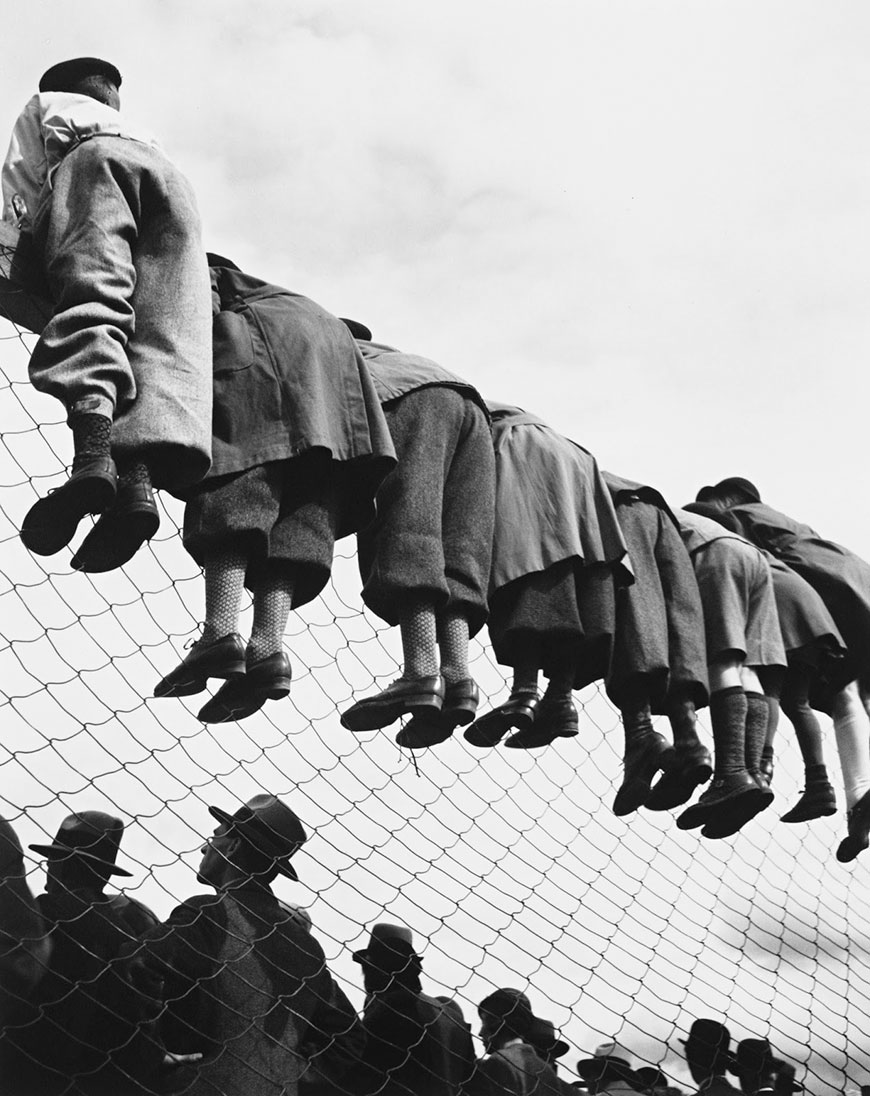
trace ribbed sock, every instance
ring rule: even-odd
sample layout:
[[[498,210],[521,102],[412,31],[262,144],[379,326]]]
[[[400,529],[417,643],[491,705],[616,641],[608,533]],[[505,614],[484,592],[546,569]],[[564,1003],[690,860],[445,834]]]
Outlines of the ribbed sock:
[[[211,554],[205,559],[205,580],[206,618],[204,625],[202,639],[207,642],[212,642],[238,630],[238,620],[247,562],[245,554],[238,549]]]
[[[759,775],[763,751],[766,743],[770,711],[767,697],[763,694],[752,691],[745,691],[747,710],[745,728],[745,766],[752,775]]]
[[[441,660],[441,672],[448,684],[452,684],[469,677],[468,659],[469,637],[469,627],[467,618],[461,610],[450,609],[437,618],[437,639]]]
[[[252,629],[247,649],[250,662],[256,662],[283,650],[283,639],[292,605],[294,586],[293,576],[283,569],[257,579],[253,591],[253,602],[254,612]]]
[[[73,434],[74,452],[73,468],[84,462],[96,458],[110,455],[112,420],[103,415],[90,413],[78,413],[70,417],[69,424]]]
[[[439,663],[436,636],[436,619],[434,609],[430,603],[418,603],[401,615],[400,624],[404,666],[402,677],[412,680],[439,675]]]
[[[537,690],[539,677],[539,660],[535,657],[530,657],[516,665],[513,672],[512,691],[525,690]]]
[[[745,731],[747,711],[747,700],[742,686],[733,686],[713,693],[710,698],[710,711],[715,750],[714,775],[716,779],[741,772],[745,770]]]

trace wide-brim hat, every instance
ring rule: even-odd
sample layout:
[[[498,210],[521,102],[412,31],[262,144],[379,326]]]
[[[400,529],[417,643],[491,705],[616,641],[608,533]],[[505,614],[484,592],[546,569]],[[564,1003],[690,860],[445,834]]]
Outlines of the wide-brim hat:
[[[613,1040],[598,1045],[591,1058],[578,1061],[577,1072],[587,1081],[594,1080],[603,1081],[610,1077],[617,1077],[633,1083],[637,1080],[632,1066],[633,1057],[629,1051]]]
[[[479,1014],[487,1013],[501,1020],[525,1039],[529,1037],[535,1018],[528,996],[522,991],[512,988],[500,988],[483,999],[478,1006]]]
[[[774,1056],[769,1040],[756,1038],[747,1038],[738,1043],[735,1055],[735,1069],[738,1074],[759,1074],[769,1070],[777,1071],[785,1065],[784,1061]],[[791,1082],[791,1092],[800,1092],[804,1090],[804,1086],[796,1082]]]
[[[232,269],[240,272],[240,268],[231,260],[217,253],[207,252],[206,255],[207,263],[209,267]]]
[[[761,502],[760,492],[757,487],[748,479],[741,477],[728,477],[711,486],[702,487],[696,495],[696,502],[706,502],[712,497],[722,494],[729,494],[735,492],[741,493],[748,497],[753,502]]]
[[[404,926],[387,923],[376,923],[371,929],[369,941],[366,947],[357,951],[352,954],[352,960],[360,964],[371,963],[393,951],[397,957],[409,957],[416,954],[414,948],[412,930]]]
[[[119,71],[112,63],[99,58],[89,57],[80,57],[61,62],[49,68],[40,79],[38,88],[39,92],[61,91],[69,91],[83,79],[94,75],[107,77],[119,89],[123,80]]]
[[[723,1023],[707,1018],[701,1018],[694,1021],[690,1028],[688,1038],[679,1041],[683,1043],[686,1058],[698,1065],[710,1065],[717,1061],[721,1062],[722,1070],[732,1070],[735,1062],[734,1056],[730,1049],[731,1039],[730,1031]]]
[[[550,1056],[558,1058],[564,1056],[570,1049],[569,1044],[557,1036],[553,1022],[534,1015],[531,1029],[528,1038],[531,1045]]]
[[[272,859],[279,873],[293,880],[299,879],[289,860],[307,840],[306,830],[297,815],[285,804],[274,795],[264,793],[254,796],[244,804],[232,815],[215,806],[207,808],[215,819],[231,828],[233,832],[262,854]]]
[[[115,863],[124,831],[124,825],[121,819],[99,811],[82,811],[67,816],[63,821],[52,844],[31,844],[28,848],[50,860],[64,860],[73,856],[108,875],[132,876],[131,872],[119,867]]]
[[[341,322],[345,324],[355,339],[371,342],[373,337],[370,329],[364,324],[358,321],[352,319],[341,317]]]

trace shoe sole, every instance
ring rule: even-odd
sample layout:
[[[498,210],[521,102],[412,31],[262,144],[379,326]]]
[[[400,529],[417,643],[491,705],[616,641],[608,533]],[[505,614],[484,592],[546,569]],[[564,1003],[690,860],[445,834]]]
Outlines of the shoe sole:
[[[673,809],[688,802],[697,787],[708,782],[713,776],[713,766],[705,762],[700,762],[681,771],[671,770],[667,771],[653,788],[643,804],[648,810],[661,811]]]
[[[750,789],[745,793],[723,803],[721,813],[714,808],[714,817],[709,818],[702,829],[702,836],[708,839],[718,840],[733,836],[758,814],[771,805],[774,800],[774,793],[758,788],[754,792]]]
[[[572,738],[579,735],[579,729],[554,731],[538,736],[533,735],[534,729],[534,723],[530,732],[521,731],[510,737],[504,744],[506,748],[519,749],[534,749],[548,746],[562,738]]]
[[[428,716],[418,716],[408,721],[398,733],[395,740],[399,746],[413,750],[421,750],[438,745],[448,740],[453,734],[455,727],[441,718]]]
[[[411,694],[398,700],[379,702],[374,701],[350,709],[340,717],[340,722],[343,727],[354,732],[362,732],[381,729],[394,723],[404,714],[424,716],[441,713],[443,701],[430,692],[418,694]]]
[[[167,685],[162,680],[155,688],[153,694],[155,698],[164,698],[183,697],[197,694],[204,691],[210,678],[228,680],[245,675],[245,663],[243,659],[226,667],[210,668],[206,675],[199,677],[192,677]]]
[[[30,509],[24,519],[20,533],[20,540],[30,552],[36,555],[47,556],[55,554],[70,543],[82,518],[88,514],[102,513],[111,505],[116,495],[116,479],[107,475],[94,475],[69,483],[57,492],[37,501]]]
[[[615,797],[612,809],[614,815],[621,817],[634,812],[640,808],[650,794],[652,781],[660,770],[668,771],[666,766],[668,762],[673,765],[673,748],[662,742],[656,750],[645,751],[650,755],[639,765],[630,765],[634,775],[624,780]],[[662,761],[667,758],[665,765]]]
[[[89,541],[97,531],[99,525],[87,536],[70,562],[73,569],[86,573],[105,573],[123,566],[132,559],[141,547],[152,538],[159,529],[160,521],[159,514],[150,508],[131,512],[121,517],[111,519],[111,527],[103,529],[90,546]]]

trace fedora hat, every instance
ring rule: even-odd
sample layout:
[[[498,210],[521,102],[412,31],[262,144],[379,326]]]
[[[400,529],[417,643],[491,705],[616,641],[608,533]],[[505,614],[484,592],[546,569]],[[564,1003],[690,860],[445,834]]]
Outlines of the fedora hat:
[[[105,76],[119,89],[123,79],[118,69],[111,63],[101,59],[92,57],[80,57],[61,62],[49,68],[40,79],[38,88],[39,92],[63,92],[70,91],[82,80],[90,76]]]
[[[611,1077],[617,1077],[633,1083],[637,1080],[632,1067],[633,1057],[629,1051],[614,1040],[610,1040],[597,1046],[591,1058],[578,1061],[576,1070],[586,1081],[595,1080],[601,1081]]]
[[[487,1013],[502,1020],[522,1038],[527,1039],[531,1035],[535,1018],[528,996],[520,990],[511,988],[500,988],[482,1000],[478,1006],[479,1014]]]
[[[736,1073],[741,1074],[758,1074],[768,1070],[778,1071],[787,1064],[774,1056],[768,1039],[748,1038],[738,1042],[735,1056],[736,1064]],[[800,1092],[804,1090],[804,1086],[795,1082],[791,1082],[791,1092]]]
[[[256,850],[274,861],[274,865],[280,873],[294,880],[299,878],[289,861],[307,839],[305,828],[295,813],[274,795],[262,793],[251,798],[231,815],[216,806],[210,806],[208,810],[215,819],[231,828],[233,832]]]
[[[695,1019],[690,1028],[688,1039],[680,1040],[684,1045],[686,1059],[700,1066],[710,1066],[718,1061],[723,1071],[733,1069],[735,1059],[730,1049],[731,1039],[730,1031],[723,1023],[707,1018]]]
[[[353,337],[365,341],[372,341],[372,331],[364,324],[355,320],[341,317],[341,322],[343,322],[350,331]]]
[[[728,477],[711,486],[702,487],[696,495],[696,502],[705,502],[716,495],[739,493],[744,495],[752,502],[761,502],[759,489],[748,479],[741,477]]]
[[[59,861],[75,856],[95,868],[102,869],[110,875],[132,876],[131,872],[116,866],[116,860],[124,830],[124,824],[120,819],[99,811],[84,811],[70,814],[63,820],[53,843],[48,845],[30,844],[29,848],[50,860]]]
[[[413,944],[413,933],[408,927],[386,923],[376,923],[371,929],[369,941],[366,947],[353,953],[352,958],[355,962],[362,964],[371,961],[374,952],[374,958],[392,952],[399,956],[408,957],[415,954]]]
[[[568,1044],[557,1036],[553,1022],[546,1019],[534,1016],[531,1029],[529,1033],[528,1040],[535,1049],[555,1058],[564,1056],[570,1048]]]

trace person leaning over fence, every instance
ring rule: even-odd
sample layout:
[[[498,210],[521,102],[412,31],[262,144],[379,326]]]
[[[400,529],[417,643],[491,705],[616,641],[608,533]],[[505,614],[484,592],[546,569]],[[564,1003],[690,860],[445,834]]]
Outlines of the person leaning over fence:
[[[787,662],[781,634],[769,565],[757,547],[710,519],[682,508],[674,511],[695,570],[704,611],[710,690],[710,711],[715,753],[713,782],[697,801],[680,815],[676,823],[681,830],[702,827],[703,837],[720,838],[732,835],[760,811],[771,805],[774,797],[760,767],[772,705],[778,695]]]
[[[819,594],[798,573],[763,548],[770,567],[776,603],[788,664],[781,691],[780,707],[794,726],[805,767],[805,788],[798,802],[781,819],[788,823],[804,821],[836,814],[836,796],[825,766],[821,729],[814,708],[838,718],[843,702],[839,696],[858,675],[858,662],[846,648],[837,626]],[[739,533],[741,525],[731,512],[712,503],[696,502],[689,508]],[[773,778],[776,720],[770,719],[762,760],[762,770],[769,783]]]
[[[490,401],[496,459],[496,519],[489,589],[489,632],[497,662],[513,668],[512,690],[508,700],[480,717],[464,734],[473,747],[494,747],[511,728],[518,728],[505,745],[526,750],[578,734],[578,718],[571,692],[605,676],[610,661],[615,627],[615,582],[630,581],[625,545],[612,503],[594,457],[588,451],[556,432],[537,416],[518,408]],[[549,681],[542,699],[537,688],[541,670]]]
[[[449,1002],[424,994],[421,985],[422,958],[414,951],[412,931],[402,926],[380,923],[373,926],[367,946],[352,956],[362,967],[366,1000],[363,1016],[366,1044],[354,1092],[366,1096],[459,1096],[474,1071],[475,1057],[470,1030]]]
[[[147,997],[133,992],[125,977],[122,954],[141,934],[158,923],[153,913],[137,899],[104,892],[111,876],[129,877],[131,873],[116,863],[124,828],[123,821],[103,812],[87,810],[65,817],[52,844],[33,844],[29,848],[47,858],[46,889],[36,903],[49,932],[52,950],[47,970],[31,1000],[32,1012],[28,1021],[5,1033],[17,1052],[14,1092],[46,1094],[66,1092],[72,1082],[75,1092],[107,1094],[135,1093],[161,1081],[164,1053],[147,1028],[152,1011]]]
[[[230,1096],[295,1096],[303,1076],[328,1077],[338,1092],[362,1052],[362,1029],[350,1002],[330,974],[322,948],[297,918],[282,907],[271,887],[278,876],[297,880],[291,860],[308,837],[302,823],[289,807],[273,795],[259,793],[232,814],[213,806],[208,809],[219,824],[204,846],[196,879],[216,892],[193,896],[176,907],[166,921],[152,929],[129,958],[131,980],[162,1002],[161,1036],[168,1050],[202,1055],[200,1063],[183,1067],[188,1093]]]
[[[837,625],[852,659],[858,664],[858,681],[841,690],[834,699],[831,711],[842,770],[848,814],[848,833],[837,849],[837,860],[850,862],[870,845],[870,718],[870,564],[839,544],[819,537],[812,528],[791,518],[763,502],[755,485],[740,477],[731,477],[700,490],[698,500],[725,509],[749,540],[770,552],[802,576],[819,594]]]
[[[376,519],[358,533],[358,557],[365,605],[388,624],[400,627],[403,652],[403,674],[383,691],[359,701],[341,715],[342,726],[357,732],[387,727],[407,713],[415,717],[397,735],[398,744],[416,749],[437,744],[474,718],[480,694],[468,668],[468,639],[480,630],[487,618],[486,590],[492,549],[495,472],[488,413],[482,397],[472,386],[430,360],[372,342],[368,328],[349,320],[380,396],[399,462],[378,491]]]
[[[156,685],[155,697],[184,696],[202,692],[209,677],[227,680],[199,711],[199,719],[213,723],[242,719],[289,692],[292,670],[282,644],[289,613],[314,600],[329,580],[336,540],[371,522],[377,488],[396,463],[394,449],[378,396],[356,344],[345,324],[311,300],[242,272],[231,260],[210,253],[214,317],[214,390],[213,463],[207,478],[188,493],[183,526],[184,547],[204,569],[206,610],[202,635],[181,663]],[[244,585],[252,590],[254,607],[252,631],[246,647],[237,630]]]
[[[211,394],[210,325],[207,270],[201,244],[199,216],[190,184],[151,139],[129,125],[119,112],[121,76],[114,64],[95,58],[78,58],[50,67],[16,123],[2,172],[3,218],[32,235],[54,309],[31,356],[29,371],[33,385],[64,403],[73,435],[74,457],[69,480],[32,506],[22,523],[21,539],[32,553],[51,556],[69,543],[85,513],[104,514],[72,559],[72,567],[93,572],[123,565],[157,529],[159,520],[151,485],[174,491],[198,480],[207,472],[210,458]]]
[[[532,1044],[538,1024],[527,995],[517,989],[503,988],[495,991],[480,1002],[478,1009],[481,1022],[480,1036],[488,1055],[478,1063],[475,1079],[479,1092],[492,1096],[565,1096],[576,1091],[558,1077],[553,1067],[537,1052]]]
[[[673,512],[657,489],[604,472],[603,477],[612,497],[631,562],[635,582],[617,590],[614,654],[606,677],[607,695],[620,710],[625,736],[625,776],[613,806],[615,815],[624,815],[643,805],[655,810],[667,810],[689,801],[696,787],[712,777],[711,756],[697,735],[696,710],[708,704],[708,679],[703,610],[694,570]],[[652,714],[667,714],[673,730],[673,747],[653,729]],[[667,770],[651,795],[650,784],[659,769]]]

